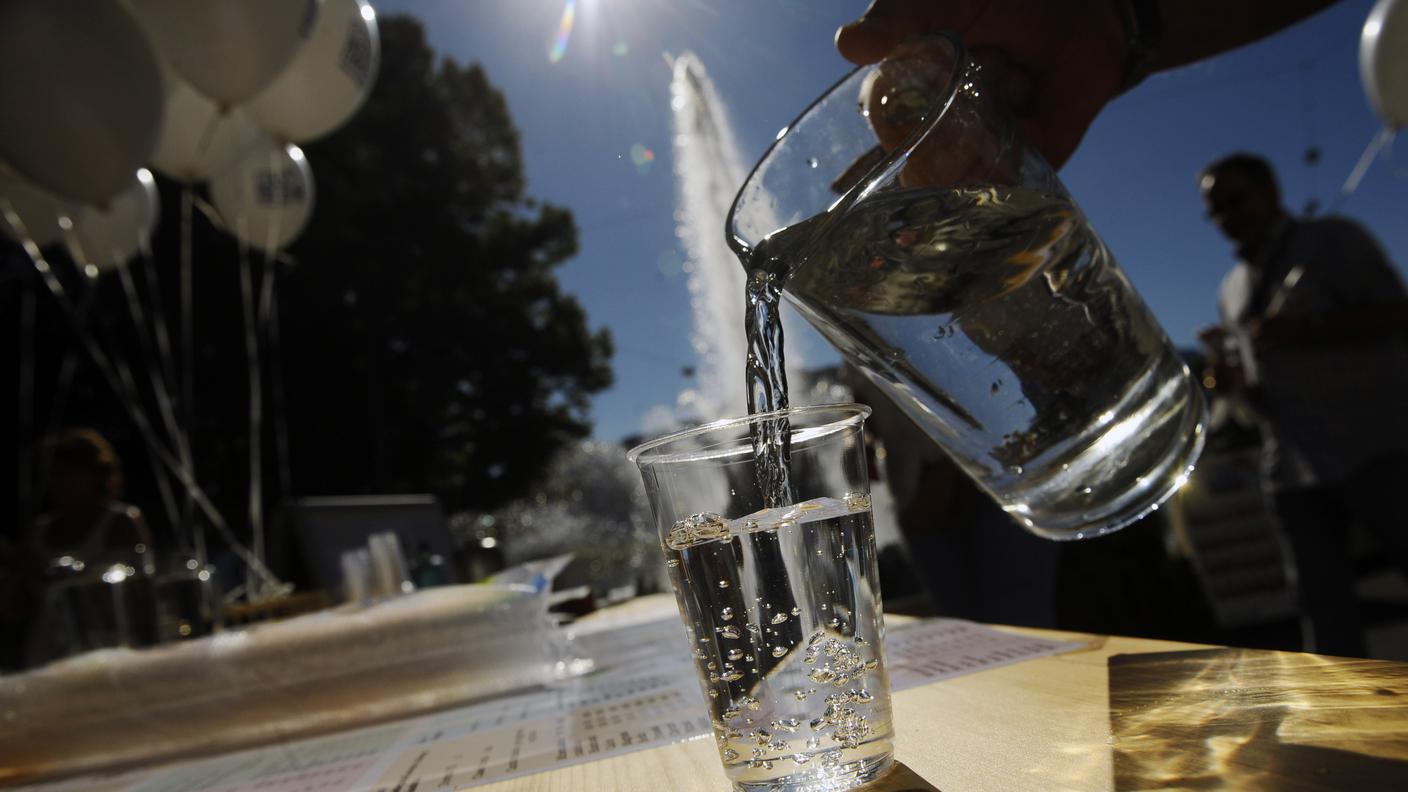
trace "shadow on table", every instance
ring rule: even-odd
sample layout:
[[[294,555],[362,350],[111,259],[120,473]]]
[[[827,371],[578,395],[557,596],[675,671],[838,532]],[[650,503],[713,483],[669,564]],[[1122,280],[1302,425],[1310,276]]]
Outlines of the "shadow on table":
[[[1124,791],[1161,788],[1297,789],[1318,790],[1408,789],[1408,664],[1245,649],[1216,649],[1194,651],[1111,656],[1109,673],[1114,789]]]
[[[895,762],[892,768],[882,777],[855,792],[941,792],[937,788],[925,780],[905,765],[899,762]]]

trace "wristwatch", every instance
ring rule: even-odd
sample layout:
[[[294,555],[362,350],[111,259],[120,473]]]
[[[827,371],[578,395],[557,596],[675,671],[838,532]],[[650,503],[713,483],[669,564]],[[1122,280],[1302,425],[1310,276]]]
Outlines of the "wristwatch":
[[[1152,70],[1162,41],[1163,23],[1160,7],[1160,0],[1116,0],[1127,32],[1128,53],[1121,85],[1121,94],[1138,85]]]

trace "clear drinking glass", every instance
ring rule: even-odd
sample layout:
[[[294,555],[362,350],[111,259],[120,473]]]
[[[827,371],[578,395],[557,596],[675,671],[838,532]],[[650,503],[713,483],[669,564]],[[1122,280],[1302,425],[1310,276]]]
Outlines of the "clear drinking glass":
[[[912,40],[883,62],[858,69],[836,84],[783,132],[743,185],[726,223],[730,243],[750,269],[765,269],[784,281],[785,294],[808,320],[901,407],[1013,516],[1038,535],[1056,539],[1083,538],[1114,530],[1142,516],[1182,485],[1202,446],[1206,407],[1186,365],[1047,163],[1025,142],[984,85],[984,67],[970,61],[955,37],[939,35]]]
[[[860,405],[829,405],[798,408],[721,421],[645,443],[628,453],[643,477],[725,769],[736,790],[779,792],[849,789],[875,778],[890,765],[893,747],[889,684],[884,665],[882,612],[862,424],[870,409]],[[765,509],[752,442],[753,430],[769,422],[783,422],[788,439],[793,503]]]

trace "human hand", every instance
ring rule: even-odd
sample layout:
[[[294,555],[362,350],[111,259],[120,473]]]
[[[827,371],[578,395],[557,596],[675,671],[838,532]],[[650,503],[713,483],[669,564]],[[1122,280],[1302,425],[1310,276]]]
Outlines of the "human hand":
[[[1057,169],[1069,158],[1099,111],[1119,93],[1128,47],[1125,28],[1114,0],[1070,0],[1058,3],[1051,0],[875,0],[862,18],[839,29],[835,44],[842,56],[860,65],[881,60],[901,42],[917,34],[941,31],[957,32],[974,57],[985,63],[999,97],[1014,113],[1026,139]]]

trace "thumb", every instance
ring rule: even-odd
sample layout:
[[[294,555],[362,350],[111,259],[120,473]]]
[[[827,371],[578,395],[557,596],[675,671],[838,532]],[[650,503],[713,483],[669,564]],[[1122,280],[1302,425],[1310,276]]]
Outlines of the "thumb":
[[[891,18],[886,15],[874,13],[873,9],[861,18],[839,28],[836,34],[835,42],[838,52],[846,59],[857,64],[866,64],[875,62],[881,59],[899,42],[901,37]]]

